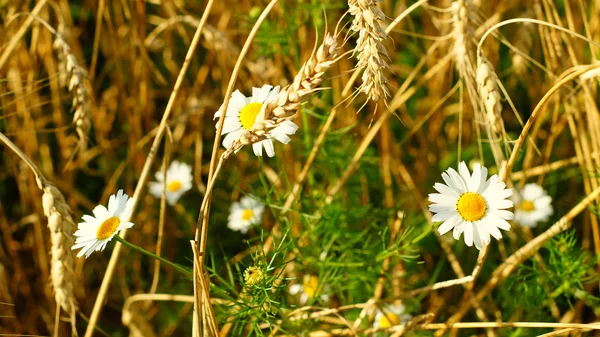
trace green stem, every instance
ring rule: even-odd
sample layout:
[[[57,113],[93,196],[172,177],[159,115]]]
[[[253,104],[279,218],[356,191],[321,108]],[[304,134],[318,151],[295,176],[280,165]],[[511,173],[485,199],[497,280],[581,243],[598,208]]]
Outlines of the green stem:
[[[169,261],[157,255],[127,241],[122,238],[118,235],[115,235],[115,237],[119,242],[128,247],[139,252],[155,259],[168,265],[181,272],[187,276],[192,278],[192,274],[190,271],[179,265]]]

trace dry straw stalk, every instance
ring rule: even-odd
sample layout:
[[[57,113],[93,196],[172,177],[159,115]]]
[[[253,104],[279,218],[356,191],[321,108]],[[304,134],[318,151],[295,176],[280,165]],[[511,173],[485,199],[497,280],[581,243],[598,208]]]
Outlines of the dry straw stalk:
[[[362,77],[362,84],[359,90],[366,94],[371,101],[378,101],[391,96],[386,86],[387,81],[383,72],[389,68],[385,59],[389,58],[383,42],[387,37],[386,33],[378,23],[386,17],[376,5],[381,0],[348,0],[349,12],[354,18],[350,29],[359,34],[355,51],[358,61],[356,67],[360,69],[365,68]]]

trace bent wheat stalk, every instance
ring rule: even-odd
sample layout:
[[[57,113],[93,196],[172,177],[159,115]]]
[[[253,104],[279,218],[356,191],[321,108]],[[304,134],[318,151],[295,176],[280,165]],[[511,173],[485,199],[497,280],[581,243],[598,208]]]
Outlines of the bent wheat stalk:
[[[74,238],[73,234],[76,227],[71,215],[71,210],[60,191],[43,176],[41,172],[33,162],[11,141],[4,134],[0,133],[0,141],[2,142],[26,163],[35,176],[38,187],[44,192],[42,199],[44,213],[48,219],[48,226],[50,230],[52,246],[51,253],[51,268],[50,279],[53,289],[57,305],[70,315],[72,331],[76,336],[75,323],[77,307],[77,302],[74,295],[74,291],[77,281],[74,271],[74,267],[75,255],[71,248],[74,243]],[[55,335],[57,335],[58,329],[58,324],[55,325]],[[57,319],[60,314],[57,312]]]

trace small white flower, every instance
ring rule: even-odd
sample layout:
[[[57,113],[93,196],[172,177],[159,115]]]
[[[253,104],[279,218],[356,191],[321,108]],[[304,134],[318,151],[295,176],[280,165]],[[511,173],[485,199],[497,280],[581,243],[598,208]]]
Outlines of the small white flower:
[[[530,183],[525,185],[523,190],[520,191],[520,195],[515,195],[514,199],[515,203],[515,222],[527,227],[535,227],[538,222],[546,222],[553,213],[553,208],[551,204],[552,198],[546,193],[542,187],[534,183]]]
[[[183,194],[192,188],[192,170],[191,166],[177,161],[173,161],[167,170],[166,175],[166,200],[170,205],[174,205]],[[163,171],[159,171],[155,173],[156,182],[149,182],[149,192],[157,198],[161,198],[163,191]]]
[[[329,291],[329,286],[326,284],[320,284],[318,277],[314,275],[304,275],[302,284],[297,283],[290,286],[289,292],[291,295],[295,295],[300,294],[299,303],[304,306],[310,300],[320,293],[319,298],[323,301],[327,302],[329,299],[329,295],[327,294]]]
[[[223,139],[223,146],[227,148],[244,133],[244,131],[249,130],[254,126],[258,115],[264,110],[265,104],[277,98],[280,90],[279,85],[274,88],[270,85],[264,85],[260,88],[253,87],[251,97],[245,97],[238,89],[232,94],[225,117],[222,135],[226,135]],[[255,156],[262,156],[263,151],[263,147],[269,157],[273,157],[275,154],[272,138],[273,138],[284,144],[289,143],[291,139],[288,135],[294,134],[299,127],[291,121],[285,120],[278,126],[268,132],[267,138],[252,145]],[[214,115],[215,119],[221,117],[222,107]]]
[[[72,248],[73,250],[82,248],[77,257],[85,256],[88,257],[95,251],[102,251],[110,240],[120,231],[126,229],[131,228],[134,224],[129,221],[133,210],[134,199],[129,197],[123,193],[123,190],[119,190],[116,195],[110,196],[108,205],[108,209],[102,205],[97,206],[93,211],[94,216],[86,215],[82,215],[83,222],[78,224],[78,230],[73,234],[76,238],[75,244]]]
[[[260,223],[265,206],[259,201],[251,196],[243,196],[240,200],[240,202],[234,202],[230,208],[230,214],[228,218],[228,228],[235,231],[239,231],[244,234],[254,225]]]
[[[376,311],[373,324],[374,328],[388,328],[405,323],[410,320],[412,316],[405,313],[405,307],[401,304],[396,304],[392,305],[386,305]]]
[[[446,184],[437,183],[433,186],[439,193],[429,194],[429,201],[434,204],[429,205],[429,210],[435,214],[432,218],[432,222],[442,222],[437,231],[442,235],[453,229],[453,236],[457,241],[464,231],[464,240],[467,246],[472,246],[474,242],[477,249],[481,249],[483,245],[490,243],[490,235],[499,240],[503,237],[499,229],[510,230],[510,225],[506,220],[513,220],[514,214],[506,209],[513,207],[513,202],[507,199],[512,195],[512,189],[506,189],[505,185],[496,174],[487,179],[487,169],[479,164],[474,165],[473,175],[470,174],[465,162],[461,162],[459,166],[459,173],[451,167],[441,175]]]

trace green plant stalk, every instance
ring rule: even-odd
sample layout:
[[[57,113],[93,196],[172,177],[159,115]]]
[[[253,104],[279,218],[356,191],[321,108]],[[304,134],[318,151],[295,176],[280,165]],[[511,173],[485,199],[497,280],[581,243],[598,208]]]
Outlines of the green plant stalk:
[[[116,240],[122,244],[134,250],[153,258],[172,267],[177,270],[181,272],[187,276],[191,278],[193,274],[188,270],[181,266],[167,260],[157,255],[127,241],[122,238],[118,235],[115,235]]]

